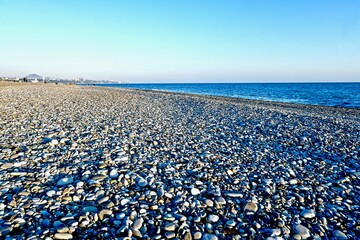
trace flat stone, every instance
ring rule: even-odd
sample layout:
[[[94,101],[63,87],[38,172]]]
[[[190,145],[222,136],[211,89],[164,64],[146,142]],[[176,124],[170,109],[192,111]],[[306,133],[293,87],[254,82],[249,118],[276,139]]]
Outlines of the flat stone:
[[[202,235],[202,233],[200,232],[195,232],[193,236],[194,239],[197,240],[197,239],[201,239]]]
[[[117,179],[119,175],[117,170],[116,169],[112,169],[114,170],[111,170],[109,174],[110,178],[115,179]]]
[[[146,180],[142,178],[139,178],[138,182],[137,183],[138,186],[143,187],[144,187],[148,184]]]
[[[192,188],[191,190],[191,194],[194,196],[196,196],[200,194],[200,190],[196,188]]]
[[[56,233],[54,236],[55,239],[61,239],[65,240],[74,238],[73,237],[72,234],[68,233]]]
[[[93,212],[94,213],[98,212],[98,209],[96,207],[88,206],[86,208],[85,206],[82,210],[83,213],[89,212]]]
[[[50,190],[46,192],[46,195],[49,197],[53,197],[56,193],[56,191],[54,190]]]
[[[305,209],[301,212],[301,216],[305,218],[314,218],[316,215],[314,210],[309,210]]]
[[[246,204],[244,208],[244,211],[256,212],[258,209],[258,208],[257,204],[253,202],[250,202]]]
[[[168,224],[163,228],[167,231],[175,231],[176,226],[176,222],[172,222]]]
[[[298,183],[298,180],[296,179],[291,179],[289,182],[290,185],[294,185]]]
[[[239,192],[227,192],[223,194],[226,195],[224,196],[239,198],[237,197],[242,198],[243,196],[243,194]]]
[[[309,238],[310,236],[310,230],[304,226],[300,224],[295,224],[293,227],[294,232],[304,238]]]
[[[113,210],[108,209],[104,209],[99,212],[99,216],[100,220],[103,220],[105,216],[111,216],[113,212],[111,211]]]
[[[23,176],[27,175],[27,172],[10,172],[9,174],[12,176]]]
[[[165,235],[166,239],[171,239],[175,237],[177,235],[173,232],[166,232]]]
[[[123,199],[120,201],[120,205],[124,206],[128,204],[130,201],[129,199]]]
[[[72,183],[73,183],[73,178],[69,177],[66,177],[61,179],[57,182],[57,186],[62,187],[62,186],[66,186]]]
[[[0,236],[4,236],[8,235],[12,230],[14,228],[10,225],[4,225],[6,226],[1,226],[0,229]]]
[[[202,240],[218,240],[218,237],[215,235],[206,233],[202,236]]]
[[[133,236],[140,238],[142,238],[142,233],[137,229],[131,229],[132,231]]]
[[[334,232],[333,230],[333,235],[336,240],[346,240],[349,238],[345,235],[347,234],[345,234],[339,230],[335,230]]]
[[[207,219],[208,219],[209,222],[213,223],[218,222],[219,218],[219,216],[212,214],[210,214]]]
[[[208,199],[207,200],[206,198],[205,203],[208,207],[213,207],[214,206],[214,202],[212,200]]]
[[[7,169],[11,168],[15,165],[12,163],[6,163],[2,165],[1,168],[2,169],[6,170]]]
[[[144,218],[139,218],[134,222],[133,227],[135,229],[140,229],[142,226],[144,220],[142,219]]]
[[[57,230],[56,228],[57,232],[61,233],[65,233],[69,232],[69,228],[66,226],[60,226],[62,227],[58,227]]]

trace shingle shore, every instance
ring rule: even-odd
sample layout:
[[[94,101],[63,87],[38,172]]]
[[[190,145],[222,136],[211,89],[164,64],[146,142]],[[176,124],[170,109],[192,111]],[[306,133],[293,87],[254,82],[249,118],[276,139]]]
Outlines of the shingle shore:
[[[305,238],[356,239],[360,234],[360,133],[360,110],[298,105],[157,92],[95,87],[63,86],[44,84],[9,84],[0,82],[0,237],[11,239],[186,239],[234,239],[249,238],[260,239]]]

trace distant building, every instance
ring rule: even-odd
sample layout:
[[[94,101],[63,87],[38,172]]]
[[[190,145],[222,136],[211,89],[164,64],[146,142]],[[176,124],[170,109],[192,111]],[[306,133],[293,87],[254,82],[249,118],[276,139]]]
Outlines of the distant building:
[[[31,74],[25,77],[25,78],[28,82],[32,82],[36,83],[39,82],[43,82],[43,77],[39,75],[35,74]]]

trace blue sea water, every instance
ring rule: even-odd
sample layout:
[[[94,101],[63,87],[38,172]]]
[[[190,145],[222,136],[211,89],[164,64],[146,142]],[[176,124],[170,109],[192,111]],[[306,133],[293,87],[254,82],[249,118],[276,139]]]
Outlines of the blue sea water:
[[[354,83],[190,83],[168,84],[104,84],[101,86],[153,90],[157,90],[173,92],[189,93],[205,95],[231,97],[271,101],[306,104],[355,108],[360,108],[360,82]]]

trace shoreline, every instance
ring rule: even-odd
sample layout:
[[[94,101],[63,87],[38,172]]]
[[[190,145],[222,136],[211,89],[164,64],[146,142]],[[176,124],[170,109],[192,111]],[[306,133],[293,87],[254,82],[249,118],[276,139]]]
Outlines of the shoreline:
[[[274,109],[291,110],[305,112],[309,113],[319,111],[323,113],[328,111],[328,114],[336,114],[340,117],[348,117],[356,120],[360,120],[360,108],[353,107],[331,106],[308,104],[293,103],[276,101],[266,100],[260,100],[237,97],[218,96],[212,95],[207,95],[191,93],[176,92],[161,90],[153,90],[137,88],[129,88],[115,87],[96,85],[98,86],[88,86],[76,85],[80,87],[101,88],[117,89],[133,91],[137,92],[147,92],[161,94],[166,94],[184,96],[195,97],[218,101],[223,101],[232,103],[237,104],[243,104],[261,107],[274,107]],[[346,116],[339,116],[340,114]]]
[[[360,201],[360,140],[358,135],[360,126],[359,110],[206,96],[190,94],[93,86],[37,84],[4,84],[0,82],[0,237],[23,239],[35,238],[72,239],[241,239],[245,238],[262,239],[302,239],[311,238],[356,239],[360,234],[358,222]]]
[[[169,90],[159,89],[156,88],[157,84],[128,84],[132,87],[126,87],[126,85],[120,86],[123,84],[100,84],[97,86],[112,87],[117,87],[130,89],[143,90],[162,91],[166,92],[196,94],[205,96],[220,97],[246,99],[250,100],[261,101],[268,101],[272,102],[296,104],[304,105],[321,106],[325,106],[337,108],[343,108],[360,109],[360,106],[345,105],[329,105],[318,103],[307,103],[293,102],[284,100],[284,101],[280,100],[280,101],[272,99],[261,99],[241,97],[236,97],[224,95],[214,95],[210,93],[212,92],[202,93],[194,93],[188,92],[181,90]],[[138,85],[152,85],[154,89],[140,88],[142,87],[136,86]],[[208,83],[204,83],[204,85],[215,85],[219,84],[222,85],[226,85],[226,82],[225,84],[221,83],[213,83],[215,84]],[[285,83],[288,84],[299,84],[297,83]],[[194,83],[194,85],[200,85],[202,84]],[[350,84],[357,84],[357,82],[353,83],[347,83]],[[313,84],[320,84],[318,83],[310,83]],[[185,85],[193,85],[191,84],[184,84]],[[243,83],[239,83],[240,86]],[[330,84],[335,84],[333,83],[327,83]],[[163,84],[166,85],[170,85],[168,84]],[[337,84],[341,84],[343,83],[339,83]],[[183,85],[183,84],[179,84],[179,85]],[[272,83],[267,83],[270,84]],[[283,83],[278,83],[281,84]]]

